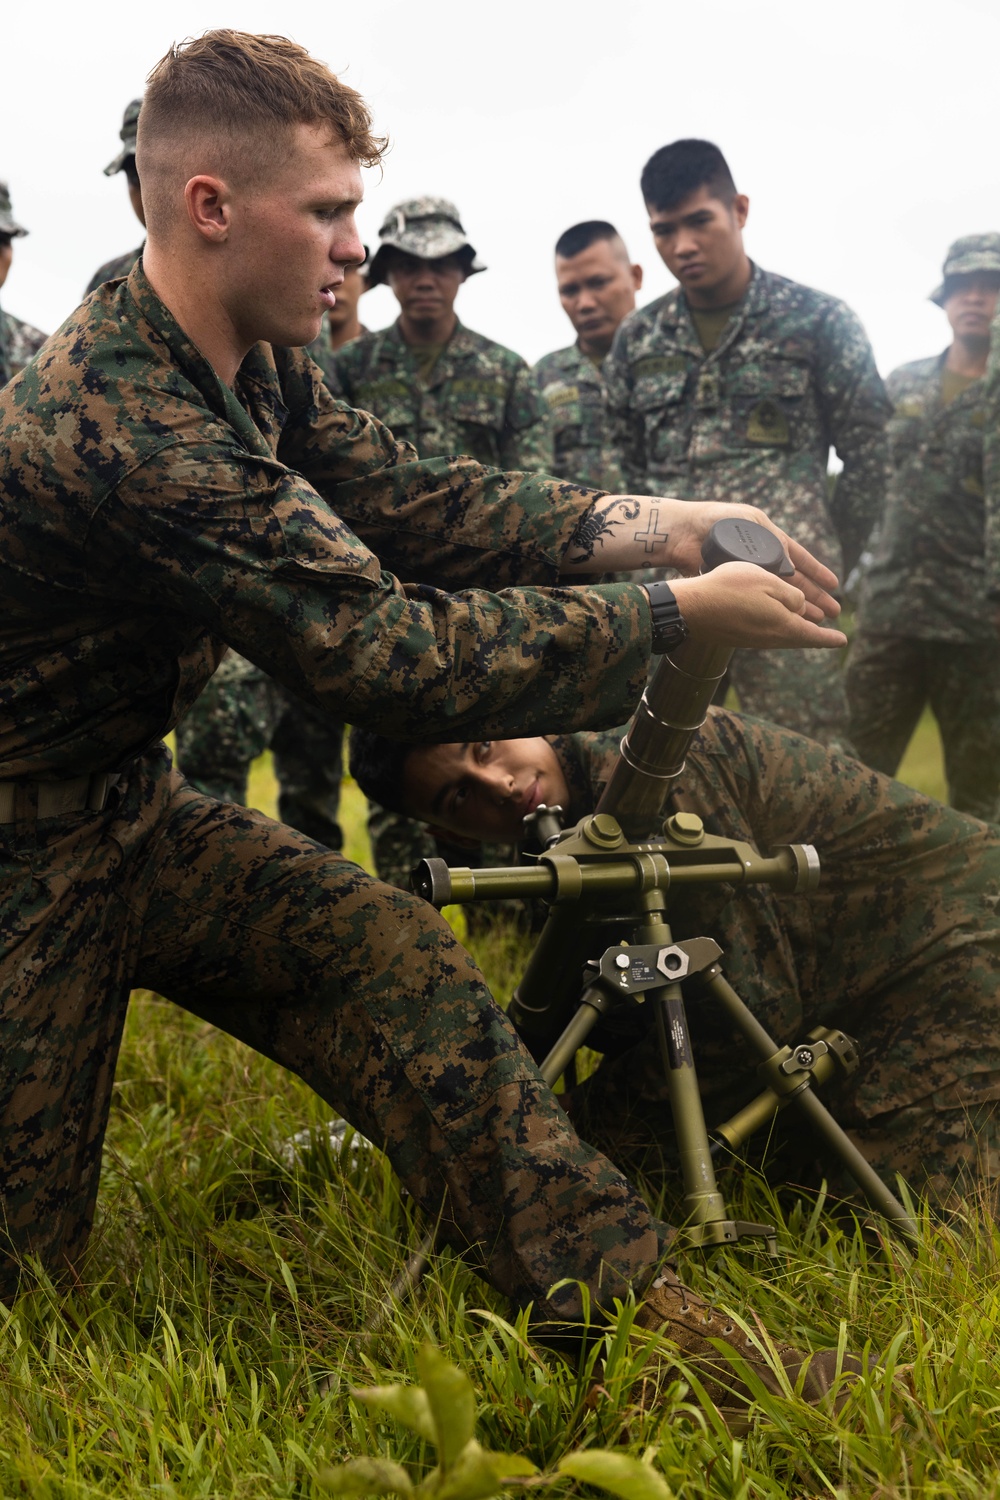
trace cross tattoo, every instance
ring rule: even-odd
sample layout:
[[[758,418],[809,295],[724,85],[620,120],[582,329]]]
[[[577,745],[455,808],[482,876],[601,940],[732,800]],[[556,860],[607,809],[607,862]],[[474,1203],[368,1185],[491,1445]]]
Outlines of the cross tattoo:
[[[644,551],[648,554],[654,553],[656,542],[666,542],[669,537],[669,532],[660,533],[657,529],[659,510],[659,506],[652,506],[651,517],[647,531],[635,531],[634,540],[644,542]]]

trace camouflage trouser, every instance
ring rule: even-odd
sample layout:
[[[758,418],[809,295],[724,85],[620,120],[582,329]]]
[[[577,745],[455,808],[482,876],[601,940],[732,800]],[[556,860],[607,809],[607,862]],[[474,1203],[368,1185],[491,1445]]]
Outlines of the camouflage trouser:
[[[130,987],[147,987],[183,1005],[298,1074],[353,1125],[385,1149],[404,1184],[431,1215],[446,1203],[445,1234],[516,1304],[533,1299],[547,1316],[580,1318],[580,1289],[569,1285],[546,1298],[557,1278],[580,1278],[602,1302],[647,1282],[671,1238],[618,1170],[579,1140],[469,958],[438,914],[416,898],[379,884],[351,863],[260,814],[203,797],[172,770],[162,745],[137,762],[105,811],[35,821],[33,790],[20,792],[15,824],[0,824],[0,1206],[14,1252],[35,1251],[54,1272],[81,1256],[90,1230],[115,1064]],[[10,1292],[14,1266],[0,1255],[0,1286]]]
[[[822,1091],[835,1116],[889,1182],[896,1171],[941,1198],[976,1175],[1000,1176],[1000,834],[797,735],[730,714],[713,713],[690,755],[670,808],[698,812],[712,833],[750,842],[765,853],[787,843],[812,843],[823,867],[818,891],[790,897],[763,887],[720,887],[672,895],[669,915],[675,937],[712,936],[722,947],[727,978],[780,1043],[799,1041],[816,1024],[838,1024],[861,1041],[861,1067],[852,1077]],[[629,1053],[606,1063],[582,1090],[573,1112],[578,1128],[615,1155],[613,1123],[626,1122],[626,1133],[662,1117],[663,1083],[656,1051],[643,1040]],[[761,1087],[751,1073],[757,1060],[735,1035],[720,1008],[691,985],[689,1012],[708,1123],[723,1120]]]
[[[343,724],[326,719],[241,656],[230,651],[176,732],[177,762],[195,788],[224,802],[245,804],[247,795],[247,780],[251,763],[266,749],[272,750],[279,789],[278,815],[283,822],[332,849],[342,849],[343,839],[338,820],[342,767]]]
[[[950,803],[959,810],[987,820],[1000,819],[1000,642],[961,644],[861,633],[853,641],[846,676],[851,713],[851,734],[858,753],[867,763],[889,775],[895,774],[926,704],[930,704],[941,733]]]
[[[848,724],[849,715],[844,685],[843,652],[834,650],[741,650],[733,654],[727,681],[736,690],[741,711],[767,720],[845,753],[851,753]]]

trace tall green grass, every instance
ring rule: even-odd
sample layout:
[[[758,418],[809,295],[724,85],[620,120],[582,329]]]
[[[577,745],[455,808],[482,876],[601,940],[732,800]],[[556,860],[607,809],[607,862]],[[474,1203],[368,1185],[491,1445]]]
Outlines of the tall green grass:
[[[468,1373],[478,1394],[478,1437],[486,1447],[525,1454],[544,1476],[524,1484],[542,1494],[591,1494],[583,1483],[552,1472],[573,1448],[617,1448],[648,1460],[683,1497],[1000,1497],[1000,1364],[996,1352],[1000,1305],[1000,1237],[986,1205],[942,1223],[923,1215],[917,1256],[887,1238],[880,1243],[815,1200],[780,1201],[751,1173],[725,1183],[735,1214],[781,1225],[780,1257],[724,1253],[685,1260],[684,1275],[706,1293],[801,1344],[869,1346],[882,1357],[882,1369],[857,1389],[838,1416],[772,1397],[745,1438],[732,1440],[680,1380],[647,1412],[634,1407],[626,1348],[611,1338],[600,1397],[591,1394],[587,1368],[565,1363],[534,1346],[489,1289],[446,1251],[436,1255],[419,1293],[371,1340],[363,1330],[422,1229],[380,1154],[331,1151],[325,1106],[297,1080],[174,1006],[142,993],[131,1007],[118,1071],[92,1250],[76,1286],[54,1288],[36,1268],[16,1303],[0,1312],[0,1495],[86,1500],[92,1497],[305,1497],[321,1495],[323,1470],[356,1454],[392,1455],[419,1476],[435,1463],[426,1442],[350,1395],[352,1388],[415,1380],[417,1351],[429,1339]],[[524,939],[503,931],[472,943],[496,992],[506,995],[524,953]],[[361,797],[350,785],[344,804],[351,854],[366,855]],[[274,782],[266,760],[255,768],[251,800],[273,812]],[[934,749],[920,742],[913,771],[933,790]],[[290,1154],[288,1140],[305,1129],[309,1144]]]

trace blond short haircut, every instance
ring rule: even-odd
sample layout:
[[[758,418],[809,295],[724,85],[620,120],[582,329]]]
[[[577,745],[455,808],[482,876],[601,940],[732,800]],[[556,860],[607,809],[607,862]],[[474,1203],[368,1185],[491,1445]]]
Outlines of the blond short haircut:
[[[251,34],[229,29],[216,29],[173,46],[150,72],[139,118],[136,160],[144,191],[155,198],[157,169],[180,151],[203,141],[209,150],[213,168],[234,181],[265,180],[285,158],[288,132],[299,124],[328,127],[331,140],[341,141],[352,159],[368,167],[380,162],[388,141],[373,134],[371,114],[363,98],[299,45],[281,36]]]

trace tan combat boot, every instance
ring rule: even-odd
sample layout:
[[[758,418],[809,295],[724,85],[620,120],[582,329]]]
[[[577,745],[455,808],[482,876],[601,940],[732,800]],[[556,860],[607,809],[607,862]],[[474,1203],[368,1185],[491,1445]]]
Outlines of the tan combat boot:
[[[649,1287],[635,1314],[635,1326],[664,1334],[701,1383],[733,1432],[747,1429],[748,1409],[755,1397],[735,1366],[711,1341],[726,1345],[749,1367],[767,1391],[778,1394],[785,1388],[774,1367],[738,1324],[681,1283],[673,1270],[665,1267]],[[836,1411],[846,1397],[846,1382],[837,1381],[840,1375],[856,1376],[865,1372],[864,1363],[854,1354],[845,1354],[838,1368],[838,1351],[828,1349],[809,1354],[772,1339],[771,1344],[792,1388],[799,1387],[803,1400],[818,1405],[837,1382],[841,1387],[831,1405]],[[641,1404],[648,1405],[648,1398],[644,1393]]]

